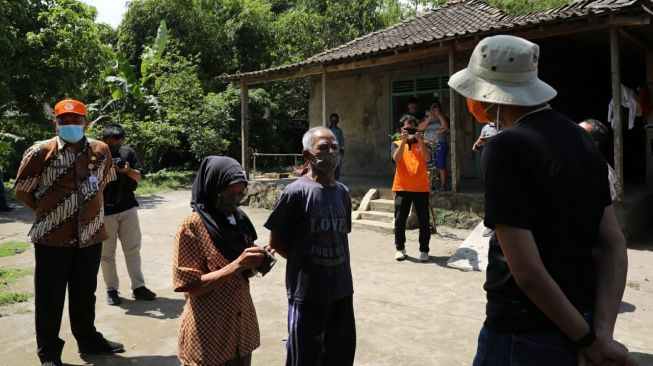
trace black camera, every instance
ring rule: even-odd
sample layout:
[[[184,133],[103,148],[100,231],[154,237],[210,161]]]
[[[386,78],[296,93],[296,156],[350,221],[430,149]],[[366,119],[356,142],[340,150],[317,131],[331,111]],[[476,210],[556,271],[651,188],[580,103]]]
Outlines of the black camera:
[[[277,260],[274,256],[267,251],[265,251],[265,254],[262,263],[257,267],[257,271],[262,275],[260,276],[265,276],[272,268],[275,264],[276,264]]]
[[[115,160],[114,158],[114,165],[119,168],[122,169],[126,167],[127,162],[124,160],[120,158],[116,158]]]
[[[405,128],[405,130],[409,135],[413,135],[418,132],[418,129],[416,128],[408,127],[410,128]]]

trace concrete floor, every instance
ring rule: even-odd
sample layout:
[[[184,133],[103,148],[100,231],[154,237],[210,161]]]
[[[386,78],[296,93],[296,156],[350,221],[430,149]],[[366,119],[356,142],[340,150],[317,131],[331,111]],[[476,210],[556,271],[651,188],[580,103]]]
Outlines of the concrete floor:
[[[431,263],[423,264],[410,260],[395,263],[392,237],[376,232],[357,230],[350,235],[350,241],[355,289],[354,296],[358,336],[356,365],[470,365],[475,351],[477,334],[484,318],[485,295],[482,289],[485,274],[477,272],[462,272],[444,267],[447,258],[453,253],[469,231],[439,228],[441,234],[433,236],[431,244]],[[118,263],[124,301],[120,307],[106,306],[103,282],[99,277],[96,325],[107,338],[125,343],[127,351],[119,355],[80,359],[65,314],[60,337],[67,341],[62,358],[68,365],[179,365],[176,355],[176,336],[178,321],[184,302],[183,295],[171,291],[172,240],[178,224],[189,212],[190,191],[179,191],[140,198],[143,208],[139,211],[144,238],[142,251],[143,267],[147,285],[160,296],[154,302],[137,302],[130,299],[129,282],[120,250]],[[653,243],[635,243],[629,251],[630,268],[624,301],[615,336],[632,350],[644,365],[653,365],[653,275],[650,264],[653,260]],[[253,355],[253,365],[283,365],[285,356],[286,322],[286,303],[284,282],[285,262],[281,260],[267,277],[252,279],[251,288],[261,327],[262,345]],[[0,308],[0,345],[0,365],[36,365],[33,303]],[[22,208],[13,213],[0,215],[0,241],[25,240],[31,221],[31,213]],[[265,244],[269,233],[261,226],[269,211],[245,208],[254,223],[261,238],[257,244]],[[16,266],[33,267],[33,250],[16,256],[0,258],[0,266]],[[409,232],[408,255],[417,255],[417,232]],[[27,277],[13,287],[32,292],[32,278]]]

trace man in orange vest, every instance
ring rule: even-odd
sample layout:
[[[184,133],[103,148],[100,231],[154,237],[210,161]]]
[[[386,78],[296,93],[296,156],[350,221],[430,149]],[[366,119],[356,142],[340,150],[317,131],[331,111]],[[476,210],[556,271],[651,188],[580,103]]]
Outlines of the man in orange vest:
[[[392,158],[396,165],[396,170],[392,189],[395,193],[395,240],[396,250],[395,259],[399,261],[406,259],[405,240],[405,225],[412,204],[414,204],[418,218],[419,226],[420,262],[427,262],[429,258],[429,243],[430,239],[429,216],[429,195],[430,189],[428,179],[426,164],[431,158],[431,153],[423,137],[422,133],[417,130],[417,120],[412,115],[404,115],[400,120],[402,139],[393,142],[391,148]]]

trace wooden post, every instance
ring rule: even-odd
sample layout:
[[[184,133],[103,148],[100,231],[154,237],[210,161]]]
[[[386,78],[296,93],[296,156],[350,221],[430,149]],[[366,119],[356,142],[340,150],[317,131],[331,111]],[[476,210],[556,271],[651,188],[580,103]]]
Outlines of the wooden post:
[[[646,179],[646,186],[653,189],[653,114],[645,121],[646,131]],[[653,91],[653,50],[647,50],[646,55],[646,77],[648,89]]]
[[[623,148],[622,117],[621,94],[620,59],[619,34],[617,27],[610,27],[610,45],[611,67],[613,109],[615,122],[613,131],[614,137],[614,168],[616,175],[616,186],[617,200],[622,201],[624,197],[623,182]],[[612,121],[608,121],[610,124]]]
[[[460,174],[458,154],[458,140],[456,104],[456,92],[450,88],[449,95],[449,122],[450,140],[451,144],[450,148],[451,160],[451,178],[452,192],[456,193],[459,192]],[[455,46],[452,45],[449,49],[449,76],[452,76],[455,72]]]
[[[249,156],[248,152],[249,128],[249,117],[248,94],[248,86],[244,78],[241,82],[241,163],[246,175],[249,179]]]
[[[328,118],[327,116],[326,101],[326,71],[323,70],[322,73],[321,91],[322,107],[322,126],[326,127]]]

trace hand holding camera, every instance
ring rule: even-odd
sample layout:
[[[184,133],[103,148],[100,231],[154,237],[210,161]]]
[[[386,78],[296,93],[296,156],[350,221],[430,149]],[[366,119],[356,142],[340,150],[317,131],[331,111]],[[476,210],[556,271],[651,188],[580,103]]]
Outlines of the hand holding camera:
[[[128,162],[127,161],[120,158],[115,158],[114,160],[115,170],[119,173],[124,173],[128,171],[129,171],[130,167]]]
[[[418,132],[418,130],[419,129],[410,127],[408,128],[404,128],[402,131],[402,135],[404,142],[406,142],[410,140],[413,140]]]

